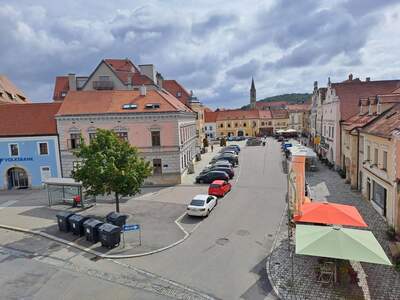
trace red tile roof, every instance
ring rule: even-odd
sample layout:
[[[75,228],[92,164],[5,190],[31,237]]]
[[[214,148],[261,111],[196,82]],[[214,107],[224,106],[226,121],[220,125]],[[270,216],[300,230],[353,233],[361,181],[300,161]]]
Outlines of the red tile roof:
[[[104,59],[104,62],[110,67],[111,67],[119,79],[126,85],[128,84],[128,79],[130,75],[132,79],[132,85],[142,85],[142,84],[146,85],[155,84],[150,78],[146,76],[141,74],[139,69],[128,59]]]
[[[186,105],[189,105],[190,95],[190,93],[179,83],[175,80],[164,80],[162,85],[164,89],[165,89],[173,95],[179,100]],[[182,94],[180,95],[182,96],[178,97],[178,93]]]
[[[30,102],[21,90],[20,90],[4,75],[0,75],[0,104],[17,103],[28,103]]]
[[[262,102],[258,101],[260,102],[256,102],[256,108],[259,109],[265,109],[271,107],[285,107],[289,104],[288,103],[287,101],[280,101],[266,102]]]
[[[131,113],[150,112],[154,113],[161,112],[171,112],[180,111],[191,112],[191,110],[172,95],[166,91],[148,90],[146,96],[141,96],[139,91],[132,90],[124,91],[112,91],[70,91],[67,95],[57,115],[61,116],[66,115],[98,114],[117,113]],[[125,104],[136,104],[137,108],[132,110],[121,108]],[[145,104],[160,104],[160,108],[154,109],[146,109]]]
[[[219,111],[217,117],[217,121],[230,120],[249,119],[258,119],[259,117],[259,110],[225,110],[223,111]]]
[[[350,131],[356,128],[362,128],[372,121],[378,117],[378,115],[374,114],[375,115],[370,115],[367,113],[366,113],[362,115],[355,115],[348,119],[342,123],[343,125],[344,130]]]
[[[57,134],[56,122],[54,117],[60,107],[61,103],[28,103],[26,104],[18,104],[0,105],[0,118],[1,122],[0,131],[0,136],[25,136],[48,135],[53,135]]]
[[[64,99],[66,94],[69,90],[69,81],[68,76],[57,76],[56,79],[55,83],[53,96],[53,100],[58,101],[62,100]],[[63,94],[63,93],[65,93],[64,97]]]
[[[290,112],[302,112],[310,110],[310,104],[305,103],[303,104],[289,104],[287,107]]]
[[[204,114],[205,123],[215,123],[217,119],[218,113],[220,112],[217,112],[205,111]]]
[[[363,129],[361,131],[371,135],[375,135],[388,138],[391,137],[392,133],[400,129],[400,103],[396,104],[390,109],[386,111],[380,115],[374,121],[369,124]]]
[[[346,120],[359,111],[358,104],[361,97],[375,96],[379,94],[387,94],[392,92],[396,89],[400,87],[400,80],[372,81],[357,81],[353,80],[353,81],[338,83],[332,83],[331,87],[335,89],[337,95],[340,99],[340,104],[341,120]]]
[[[271,109],[272,118],[277,119],[285,119],[289,118],[288,113],[289,112],[285,109],[273,109],[272,111]]]

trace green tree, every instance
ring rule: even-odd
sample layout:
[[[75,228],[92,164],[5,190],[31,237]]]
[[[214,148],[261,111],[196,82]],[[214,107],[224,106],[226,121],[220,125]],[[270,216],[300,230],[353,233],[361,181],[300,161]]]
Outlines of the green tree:
[[[138,150],[127,142],[120,139],[113,131],[98,129],[95,138],[91,140],[90,144],[85,144],[82,139],[80,147],[74,154],[80,159],[80,163],[72,173],[72,177],[76,180],[81,181],[88,195],[101,195],[115,193],[116,211],[119,212],[119,196],[132,196],[139,192],[145,178],[152,174],[152,170],[150,163],[139,157]]]

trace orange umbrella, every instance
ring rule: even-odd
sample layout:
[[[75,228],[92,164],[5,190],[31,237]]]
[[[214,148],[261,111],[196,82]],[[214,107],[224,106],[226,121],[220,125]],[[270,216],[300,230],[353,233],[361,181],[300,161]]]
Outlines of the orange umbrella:
[[[314,202],[302,204],[301,213],[294,216],[294,221],[298,222],[315,223],[325,224],[342,225],[364,227],[368,226],[365,222],[360,214],[356,208],[352,206],[326,202]]]

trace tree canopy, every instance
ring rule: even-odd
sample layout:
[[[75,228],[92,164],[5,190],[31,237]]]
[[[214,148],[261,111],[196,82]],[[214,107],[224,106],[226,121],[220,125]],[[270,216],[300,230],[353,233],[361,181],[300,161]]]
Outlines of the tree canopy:
[[[149,163],[139,156],[137,148],[131,146],[128,142],[121,139],[113,132],[109,130],[98,129],[95,136],[88,145],[81,139],[81,146],[75,153],[79,160],[79,163],[72,173],[72,177],[76,180],[82,182],[87,194],[92,195],[109,195],[115,192],[116,207],[116,211],[119,212],[119,196],[132,196],[140,191],[141,186],[143,185],[144,179],[152,174],[152,169]]]

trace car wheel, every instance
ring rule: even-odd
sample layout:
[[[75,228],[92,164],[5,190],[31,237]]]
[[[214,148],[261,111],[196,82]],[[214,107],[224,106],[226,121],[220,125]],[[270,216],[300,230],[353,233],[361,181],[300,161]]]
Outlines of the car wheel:
[[[210,210],[208,210],[206,215],[204,216],[207,217],[208,217],[210,213]]]
[[[202,184],[205,182],[203,180],[199,180],[199,183]]]

